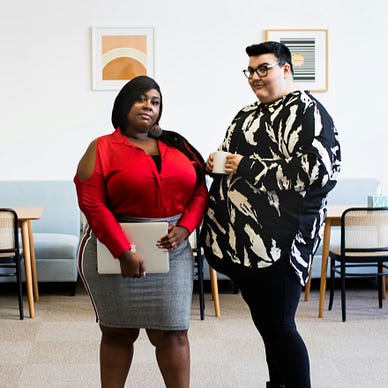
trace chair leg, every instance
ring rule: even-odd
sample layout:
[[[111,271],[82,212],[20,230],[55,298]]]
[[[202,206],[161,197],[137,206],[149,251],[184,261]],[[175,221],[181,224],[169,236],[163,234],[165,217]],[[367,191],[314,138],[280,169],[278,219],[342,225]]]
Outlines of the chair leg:
[[[345,264],[342,260],[341,265],[341,301],[342,317],[342,321],[345,322],[346,320],[346,285],[345,268]]]
[[[382,275],[382,299],[386,299],[386,286],[387,288],[386,280],[386,276],[384,275]],[[383,265],[385,263],[382,263],[381,273],[384,273],[385,269]]]
[[[214,301],[215,315],[216,317],[220,317],[220,305],[219,301],[218,284],[217,274],[215,270],[211,267],[209,266],[210,277],[212,292],[213,299]]]
[[[333,267],[335,263],[334,259],[330,258],[330,292],[329,301],[328,310],[331,310],[332,308],[334,296],[335,280],[335,274],[333,268]]]
[[[379,308],[382,308],[382,277],[383,276],[379,275],[377,276],[378,290],[378,300]]]
[[[382,264],[382,262],[379,262],[378,265],[378,273],[377,278],[378,292],[378,296],[379,308],[382,308],[383,290],[383,275],[379,275],[381,274],[383,269]]]
[[[17,259],[16,266],[16,270],[17,290],[18,296],[19,312],[20,320],[23,320],[24,318],[23,298],[22,281],[20,274],[21,274],[20,265],[20,259]]]
[[[304,300],[305,301],[309,301],[310,292],[311,288],[311,284],[312,278],[311,280],[312,269],[310,269],[309,276],[308,280],[305,287]]]
[[[19,314],[20,320],[23,320],[24,318],[23,298],[22,283],[20,280],[18,287],[18,296],[19,310]]]
[[[200,319],[204,321],[204,311],[205,307],[204,296],[204,284],[203,263],[203,256],[199,254],[196,259],[197,259],[197,268],[198,276],[199,294],[200,314]]]

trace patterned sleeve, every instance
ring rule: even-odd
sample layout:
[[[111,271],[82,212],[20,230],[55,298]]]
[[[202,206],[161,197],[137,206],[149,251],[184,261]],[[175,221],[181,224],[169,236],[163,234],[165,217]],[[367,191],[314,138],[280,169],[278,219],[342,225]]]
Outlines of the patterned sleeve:
[[[259,123],[261,130],[265,131],[265,135],[261,137],[264,146],[258,145],[258,152],[245,157],[241,160],[237,173],[258,189],[269,191],[274,190],[303,192],[314,184],[322,187],[329,181],[335,179],[340,167],[340,151],[337,139],[337,131],[330,116],[319,102],[310,98],[305,100],[301,100],[297,103],[286,105],[278,116],[264,124],[264,117],[263,123]],[[267,154],[263,154],[259,149],[265,149]],[[233,122],[230,129],[234,130]]]

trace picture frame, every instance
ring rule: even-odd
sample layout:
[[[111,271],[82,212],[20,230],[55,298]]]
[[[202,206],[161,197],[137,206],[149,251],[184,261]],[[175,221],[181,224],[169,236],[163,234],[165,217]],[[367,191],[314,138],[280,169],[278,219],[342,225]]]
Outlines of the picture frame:
[[[154,31],[153,27],[91,27],[92,43],[92,90],[119,90],[126,83],[133,78],[140,75],[145,75],[153,77],[154,69]]]
[[[283,43],[291,50],[294,73],[294,81],[301,89],[308,90],[312,92],[328,92],[328,29],[267,29],[265,36],[266,41],[275,41]]]

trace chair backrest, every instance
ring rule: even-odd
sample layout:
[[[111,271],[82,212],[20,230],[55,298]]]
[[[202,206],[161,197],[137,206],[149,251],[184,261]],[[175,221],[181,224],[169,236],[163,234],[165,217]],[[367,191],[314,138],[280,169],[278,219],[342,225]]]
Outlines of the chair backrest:
[[[375,257],[379,255],[386,256],[388,253],[388,208],[371,208],[366,207],[362,208],[349,208],[343,212],[341,222],[341,251],[342,255],[346,254],[363,256],[367,256],[371,254]]]
[[[16,212],[14,210],[6,208],[0,208],[0,259],[6,257],[14,256],[19,251],[18,234],[18,220]]]

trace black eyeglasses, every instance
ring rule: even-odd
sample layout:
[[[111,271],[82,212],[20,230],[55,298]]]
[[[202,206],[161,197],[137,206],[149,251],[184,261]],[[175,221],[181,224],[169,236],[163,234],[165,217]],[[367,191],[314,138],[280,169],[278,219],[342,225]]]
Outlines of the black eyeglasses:
[[[249,79],[251,79],[255,73],[261,78],[265,77],[268,75],[268,71],[272,68],[279,64],[280,63],[275,63],[271,65],[261,65],[259,66],[255,69],[248,67],[249,68],[243,70],[244,75]]]

